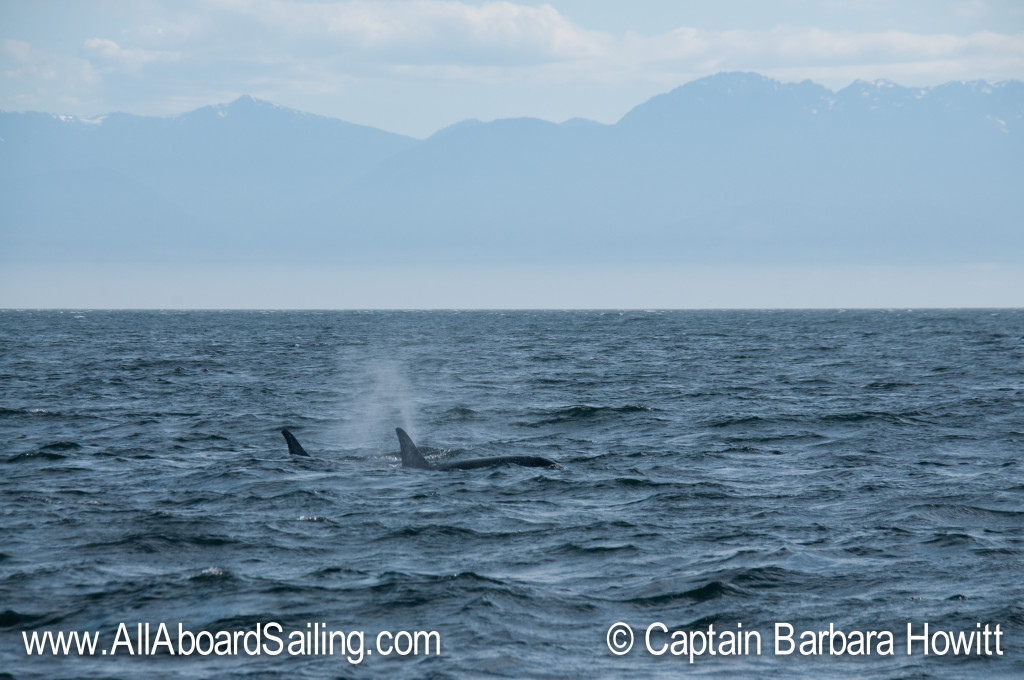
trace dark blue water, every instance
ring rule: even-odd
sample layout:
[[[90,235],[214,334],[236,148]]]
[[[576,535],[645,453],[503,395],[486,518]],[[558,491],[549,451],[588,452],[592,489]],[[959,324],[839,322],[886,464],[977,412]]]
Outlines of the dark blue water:
[[[0,335],[0,677],[264,677],[278,672],[297,677],[467,678],[720,677],[988,678],[1024,676],[1024,311],[556,312],[1,312]],[[195,632],[248,631],[273,622],[287,635],[315,622],[340,632],[364,631],[368,650],[379,631],[437,631],[441,655],[369,655],[354,665],[343,655],[151,654],[29,657],[22,633],[97,631],[106,649],[124,622],[135,634],[137,622]],[[773,645],[777,621],[805,630],[891,631],[895,653],[864,655],[776,655]],[[760,631],[761,653],[655,657],[645,650],[644,631],[652,622],[684,635],[710,629]],[[563,463],[565,470],[512,467],[450,472],[403,469],[397,457],[396,425],[447,459],[485,455],[540,455]],[[1002,654],[906,654],[906,625],[953,632],[1000,625]],[[632,626],[636,646],[622,657],[609,652],[605,634],[616,621]],[[291,428],[314,458],[289,457],[280,428]]]

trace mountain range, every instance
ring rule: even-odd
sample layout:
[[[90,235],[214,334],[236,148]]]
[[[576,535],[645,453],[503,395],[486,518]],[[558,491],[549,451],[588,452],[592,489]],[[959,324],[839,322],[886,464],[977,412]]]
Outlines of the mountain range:
[[[559,124],[529,118],[461,122],[421,140],[281,107],[248,97],[164,119],[117,113],[94,119],[39,113],[0,113],[0,261],[217,262],[415,263],[644,264],[788,264],[1024,262],[1024,82],[954,82],[932,88],[908,88],[884,81],[855,83],[836,92],[811,82],[786,83],[749,73],[723,73],[694,81],[640,104],[611,126],[577,118]]]

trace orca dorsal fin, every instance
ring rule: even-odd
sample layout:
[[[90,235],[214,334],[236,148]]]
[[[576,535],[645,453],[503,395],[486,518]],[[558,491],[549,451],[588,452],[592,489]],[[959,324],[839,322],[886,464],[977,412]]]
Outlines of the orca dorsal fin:
[[[286,429],[282,429],[282,433],[288,445],[289,454],[298,456],[311,457],[303,448],[298,441],[290,431]]]
[[[398,437],[400,445],[400,453],[404,467],[408,467],[420,469],[434,469],[425,459],[418,448],[405,431],[401,428],[396,428],[396,433]]]

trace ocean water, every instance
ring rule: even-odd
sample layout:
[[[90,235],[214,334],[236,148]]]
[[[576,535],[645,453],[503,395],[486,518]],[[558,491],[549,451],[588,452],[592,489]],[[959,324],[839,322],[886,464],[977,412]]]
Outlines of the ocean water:
[[[702,677],[1024,678],[1024,310],[889,311],[496,312],[0,312],[0,678],[174,677],[543,678]],[[394,427],[404,427],[419,444],[441,448],[435,459],[517,454],[546,456],[565,469],[500,467],[454,473],[401,468]],[[831,654],[839,638],[827,636],[819,653],[776,653],[775,625],[792,624],[797,646],[803,631],[890,632],[894,653]],[[24,644],[29,635],[99,632],[96,653],[28,655]],[[986,651],[938,654],[943,636],[907,649],[908,623],[912,634],[991,630]],[[334,655],[287,645],[320,626],[339,635]],[[653,654],[645,648],[648,625],[656,652],[675,640],[710,641],[717,654]],[[250,633],[255,654],[212,652],[215,640]],[[609,627],[627,623],[635,645],[620,657],[609,649]],[[290,457],[279,430],[291,428],[313,457]],[[151,644],[163,623],[171,641],[146,652],[137,627],[148,623]],[[182,654],[179,625],[209,651]],[[738,632],[747,649],[721,648],[728,631]],[[393,647],[374,647],[381,631],[393,634]],[[423,643],[422,653],[400,654],[412,639]],[[400,635],[435,631],[435,638]]]

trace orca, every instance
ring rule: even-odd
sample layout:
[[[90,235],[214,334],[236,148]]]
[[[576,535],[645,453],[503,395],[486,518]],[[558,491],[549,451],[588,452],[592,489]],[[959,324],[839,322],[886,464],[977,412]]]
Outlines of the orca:
[[[285,439],[288,445],[289,454],[297,456],[307,457],[311,457],[300,444],[295,436],[287,429],[282,429],[281,432]],[[436,455],[442,453],[442,449],[426,446],[418,448],[422,454],[429,455]],[[397,456],[398,454],[392,454]]]
[[[470,459],[459,461],[451,461],[432,464],[425,459],[423,453],[427,452],[431,454],[439,453],[440,449],[429,447],[419,448],[402,428],[395,428],[400,444],[400,455],[403,466],[418,469],[446,471],[457,470],[466,470],[512,464],[528,467],[544,467],[564,469],[560,464],[540,456],[502,456]],[[288,445],[289,455],[310,457],[292,433],[286,429],[280,430]]]
[[[466,470],[498,466],[508,464],[513,464],[528,467],[539,467],[564,468],[560,464],[539,456],[522,456],[516,455],[478,458],[459,461],[453,461],[431,464],[425,459],[420,450],[402,428],[395,428],[400,444],[400,450],[403,466],[420,469],[447,471],[456,470]]]

